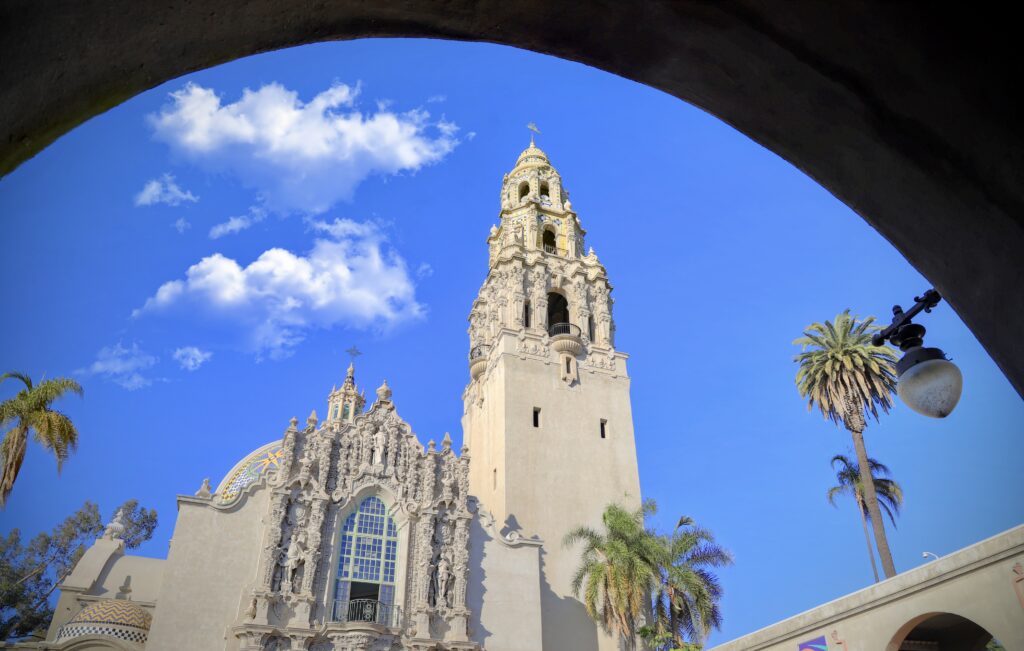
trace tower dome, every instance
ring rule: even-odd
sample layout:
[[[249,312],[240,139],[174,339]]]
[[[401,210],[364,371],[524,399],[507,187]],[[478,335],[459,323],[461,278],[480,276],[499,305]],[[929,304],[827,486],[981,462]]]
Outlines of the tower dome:
[[[137,603],[121,599],[108,599],[89,604],[67,622],[60,630],[57,637],[58,642],[85,636],[100,636],[109,637],[142,645],[146,643],[152,619],[149,611]]]
[[[518,170],[525,167],[550,166],[551,164],[545,152],[536,146],[532,137],[530,144],[519,156],[514,169]]]

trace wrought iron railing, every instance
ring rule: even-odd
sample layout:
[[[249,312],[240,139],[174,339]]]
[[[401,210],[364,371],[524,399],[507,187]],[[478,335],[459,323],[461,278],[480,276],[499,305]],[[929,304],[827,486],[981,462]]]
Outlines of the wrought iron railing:
[[[378,624],[390,628],[400,628],[401,624],[400,606],[383,603],[376,600],[364,599],[356,599],[347,601],[335,600],[332,616],[332,620],[336,622],[357,622]]]
[[[549,336],[564,335],[569,335],[577,337],[581,337],[582,332],[579,326],[569,323],[557,323],[549,326],[548,331]]]
[[[544,246],[543,244],[544,251],[550,254],[557,254],[558,252],[556,247],[551,245],[545,244]]]

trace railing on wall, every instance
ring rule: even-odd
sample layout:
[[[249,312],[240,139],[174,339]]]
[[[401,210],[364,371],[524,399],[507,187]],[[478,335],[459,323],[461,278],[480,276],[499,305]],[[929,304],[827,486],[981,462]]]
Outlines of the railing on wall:
[[[543,244],[544,251],[550,254],[557,254],[558,252],[556,247],[554,246],[545,244],[544,246]]]
[[[400,607],[396,605],[383,603],[376,600],[366,599],[356,599],[352,600],[335,600],[331,621],[340,622],[357,622],[378,624],[390,628],[400,628],[401,624]]]
[[[549,336],[564,335],[570,335],[580,338],[582,332],[579,326],[569,323],[557,323],[549,326],[548,331]]]

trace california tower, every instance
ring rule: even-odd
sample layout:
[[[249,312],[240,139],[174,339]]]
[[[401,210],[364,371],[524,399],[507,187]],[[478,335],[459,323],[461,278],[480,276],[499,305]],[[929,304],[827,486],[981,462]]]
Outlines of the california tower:
[[[464,393],[463,434],[474,459],[470,470],[470,491],[500,524],[543,539],[541,589],[544,649],[617,649],[615,640],[601,634],[571,593],[571,578],[579,563],[579,549],[566,549],[561,542],[568,531],[581,524],[599,526],[604,507],[612,501],[632,508],[639,504],[640,493],[625,354],[615,349],[611,289],[605,269],[592,249],[585,250],[584,231],[557,171],[533,140],[501,183],[500,224],[492,227],[489,237],[489,271],[469,316],[471,380]]]

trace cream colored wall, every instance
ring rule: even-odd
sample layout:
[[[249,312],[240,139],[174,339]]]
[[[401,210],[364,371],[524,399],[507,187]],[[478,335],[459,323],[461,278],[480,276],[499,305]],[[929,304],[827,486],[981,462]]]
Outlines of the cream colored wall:
[[[100,538],[90,547],[76,565],[72,573],[60,586],[60,593],[46,639],[53,641],[56,637],[60,628],[82,609],[83,604],[100,599],[115,599],[127,577],[131,577],[131,591],[128,596],[134,601],[152,610],[161,590],[165,561],[161,559],[124,555],[123,541]]]
[[[226,511],[215,509],[208,500],[183,496],[178,497],[179,512],[166,564],[166,572],[146,651],[223,651],[237,648],[237,642],[229,630],[244,609],[241,603],[243,590],[255,581],[263,535],[263,516],[267,509],[267,489],[261,488],[240,500],[240,507]]]
[[[484,513],[473,520],[470,532],[470,574],[467,592],[467,604],[473,613],[470,628],[470,638],[488,651],[539,651],[543,645],[540,587],[540,542],[527,540],[511,541],[502,537]]]
[[[1007,651],[1024,651],[1024,594],[1015,592],[1014,583],[1022,577],[1014,572],[1014,564],[1024,564],[1024,526],[1020,526],[874,585],[717,647],[709,651],[794,651],[799,643],[825,635],[831,651],[898,651],[899,638],[909,632],[909,627],[921,616],[934,613],[950,613],[962,616],[981,626],[1000,641]],[[837,644],[833,638],[833,630],[837,637],[845,646]]]
[[[580,548],[565,549],[562,542],[566,532],[579,525],[600,527],[603,510],[612,501],[633,509],[641,502],[625,355],[617,355],[617,375],[590,371],[585,361],[580,366],[580,383],[571,387],[561,380],[558,356],[553,350],[546,361],[516,354],[517,336],[507,331],[496,343],[493,366],[479,378],[484,399],[483,406],[470,405],[465,421],[473,466],[483,462],[471,475],[471,493],[477,496],[484,508],[493,512],[499,524],[510,524],[526,536],[537,534],[545,542],[541,552],[541,608],[543,620],[543,648],[558,651],[618,649],[618,641],[601,633],[571,592],[571,580],[580,558]],[[533,407],[541,408],[541,427],[532,426]],[[499,490],[492,490],[490,474],[497,467]],[[600,421],[607,419],[607,438],[600,439]],[[475,448],[484,450],[478,457]]]

